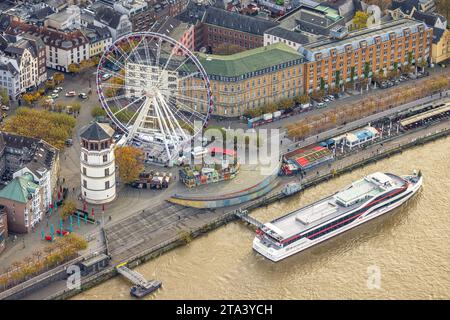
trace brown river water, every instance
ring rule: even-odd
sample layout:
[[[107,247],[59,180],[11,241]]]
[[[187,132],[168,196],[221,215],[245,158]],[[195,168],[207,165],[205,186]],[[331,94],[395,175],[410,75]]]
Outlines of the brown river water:
[[[421,191],[400,208],[316,246],[276,263],[270,262],[252,250],[252,242],[255,232],[240,222],[236,221],[194,240],[186,246],[171,251],[136,268],[141,273],[147,278],[155,278],[163,282],[163,288],[145,299],[429,299],[450,298],[450,137],[415,148],[321,184],[291,198],[254,211],[252,215],[265,222],[330,194],[367,174],[378,171],[406,174],[420,168],[424,176],[424,185]],[[130,299],[130,284],[120,277],[116,277],[73,298],[76,299]],[[379,272],[374,286],[372,280],[374,270]]]

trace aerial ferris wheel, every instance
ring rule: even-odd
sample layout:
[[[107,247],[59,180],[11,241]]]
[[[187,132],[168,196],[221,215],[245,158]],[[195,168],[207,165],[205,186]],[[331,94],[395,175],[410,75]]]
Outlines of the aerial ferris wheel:
[[[124,132],[128,143],[137,143],[144,146],[147,156],[160,162],[172,162],[183,147],[189,145],[191,140],[199,134],[206,125],[212,109],[212,100],[208,76],[195,55],[181,43],[163,34],[152,32],[140,32],[126,35],[116,40],[104,53],[99,62],[96,81],[99,98],[102,107],[109,117],[120,130]]]

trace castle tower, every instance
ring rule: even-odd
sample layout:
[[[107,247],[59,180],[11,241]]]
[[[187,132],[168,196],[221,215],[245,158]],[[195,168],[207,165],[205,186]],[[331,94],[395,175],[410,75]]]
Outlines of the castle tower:
[[[81,193],[84,200],[89,203],[96,204],[100,204],[109,202],[115,199],[116,195],[115,167],[114,146],[114,139],[113,141],[114,130],[108,125],[101,123],[94,122],[80,134],[81,142],[81,153],[80,157],[81,167]]]

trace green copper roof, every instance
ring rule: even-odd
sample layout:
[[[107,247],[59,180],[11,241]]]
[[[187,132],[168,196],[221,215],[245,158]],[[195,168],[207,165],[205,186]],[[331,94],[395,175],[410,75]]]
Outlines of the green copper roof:
[[[228,77],[234,77],[261,70],[284,63],[296,60],[303,58],[304,57],[295,50],[283,43],[278,43],[267,46],[253,49],[231,55],[210,55],[200,53],[198,57],[205,70],[208,75],[212,75]]]
[[[14,201],[24,203],[28,202],[28,195],[32,194],[40,187],[32,181],[30,181],[28,177],[16,177],[3,189],[0,192],[0,198],[8,199]]]
[[[316,7],[313,9],[319,10],[325,13],[328,18],[334,21],[337,21],[343,18],[339,15],[338,11],[332,8],[320,5]]]

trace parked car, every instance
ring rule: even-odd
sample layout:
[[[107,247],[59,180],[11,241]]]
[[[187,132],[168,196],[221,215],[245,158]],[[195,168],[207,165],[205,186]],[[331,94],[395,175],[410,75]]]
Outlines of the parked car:
[[[86,93],[81,93],[77,96],[79,96],[79,98],[83,99],[87,99],[88,97]]]
[[[322,102],[330,102],[329,98],[328,97],[324,97],[322,100]]]
[[[72,97],[76,96],[76,92],[74,91],[70,91],[65,94],[67,98],[68,97]]]
[[[3,106],[2,104],[1,109],[7,111],[10,109],[8,106],[4,105]]]
[[[408,76],[410,79],[415,79],[418,77],[413,73],[409,73]]]
[[[65,141],[65,145],[68,146],[72,146],[73,144],[73,140],[72,139],[68,139]]]
[[[334,101],[335,99],[336,98],[332,95],[328,95],[327,97],[330,101]]]
[[[317,108],[324,108],[328,105],[327,104],[323,102],[319,102],[318,104],[317,102]]]
[[[104,81],[105,81],[111,78],[112,76],[111,74],[105,73],[107,74],[103,74],[101,78],[103,82]]]
[[[56,87],[56,91],[57,89],[59,93],[60,92],[63,90],[63,87]]]
[[[53,99],[55,99],[59,97],[60,96],[56,93],[53,93],[49,96]]]
[[[59,92],[59,90],[55,89],[51,92],[54,94],[58,94]]]

